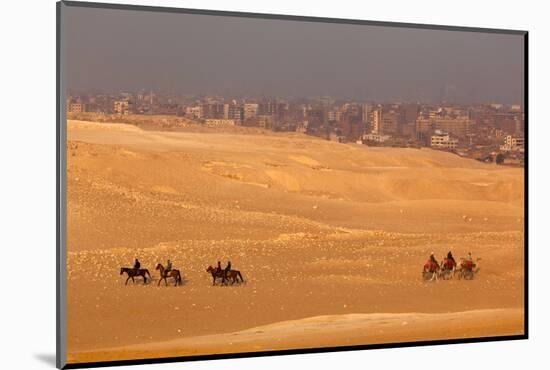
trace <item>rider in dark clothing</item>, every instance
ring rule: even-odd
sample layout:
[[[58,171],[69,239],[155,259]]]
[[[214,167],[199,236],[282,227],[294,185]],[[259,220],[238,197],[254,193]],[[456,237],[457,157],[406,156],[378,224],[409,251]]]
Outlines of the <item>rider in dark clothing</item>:
[[[169,260],[167,260],[167,265],[165,270],[165,274],[169,273],[172,269],[172,262]]]
[[[429,259],[430,261],[436,264],[437,264],[437,260],[435,258],[434,253],[431,253]]]
[[[447,259],[451,260],[456,266],[456,262],[453,256],[451,251],[449,251],[447,255]]]
[[[218,261],[217,271],[218,273],[222,271],[221,263],[222,262]]]
[[[138,259],[136,257],[134,265],[134,269],[138,270],[138,268],[139,270],[141,265]]]
[[[227,265],[223,271],[223,279],[224,281],[227,280],[227,274],[230,270],[231,272],[231,261],[227,261]]]

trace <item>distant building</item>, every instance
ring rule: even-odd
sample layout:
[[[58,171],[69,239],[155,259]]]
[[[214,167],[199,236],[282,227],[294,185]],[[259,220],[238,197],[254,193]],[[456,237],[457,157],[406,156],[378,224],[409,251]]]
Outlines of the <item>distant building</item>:
[[[86,107],[84,103],[78,99],[69,99],[71,98],[67,99],[67,106],[66,104],[67,113],[82,113],[86,111]]]
[[[382,110],[381,117],[379,133],[382,134],[390,135],[394,136],[398,133],[400,120],[401,118],[399,111],[393,110],[383,111]]]
[[[202,106],[193,106],[191,107],[186,107],[185,111],[185,115],[193,119],[200,119],[203,117],[202,112]]]
[[[367,134],[363,135],[363,141],[368,141],[381,143],[387,141],[391,139],[392,138],[388,135],[382,135],[371,133],[369,134]]]
[[[444,132],[440,130],[436,130],[431,137],[431,147],[439,149],[456,149],[458,144],[458,140],[450,137],[449,133]]]
[[[259,105],[260,104],[254,103],[245,103],[244,106],[244,119],[247,120],[247,119],[256,117],[258,115]]]
[[[230,119],[235,121],[235,124],[241,125],[244,119],[244,108],[236,104],[225,104],[224,107],[224,119]]]
[[[504,137],[504,144],[500,146],[500,150],[503,151],[524,151],[524,146],[525,144],[524,137],[518,137],[510,135],[508,135]]]
[[[361,109],[362,107],[362,121],[366,124],[370,123],[369,122],[369,114],[372,109],[369,104],[365,103],[366,104],[362,104]]]
[[[130,114],[130,102],[127,100],[116,100],[118,101],[114,101],[114,113],[120,115],[126,115]]]
[[[201,114],[201,118],[208,119],[223,119],[224,117],[224,105],[219,103],[203,103],[201,109],[202,107]]]
[[[381,130],[381,122],[382,112],[381,108],[372,111],[372,131],[371,129],[372,134],[379,135],[382,133]]]
[[[206,119],[204,123],[208,126],[216,127],[223,126],[235,126],[235,121],[232,119]]]
[[[273,128],[275,125],[275,118],[273,115],[269,114],[261,114],[256,117],[258,127],[267,128]]]
[[[469,132],[470,124],[471,124],[470,119],[466,116],[461,116],[457,117],[439,117],[434,119],[433,124],[435,130],[440,130],[448,133],[458,137],[466,137]]]
[[[466,116],[450,117],[452,116],[437,116],[435,115],[428,118],[421,116],[416,120],[416,132],[422,136],[427,135],[436,130],[444,131],[457,137],[466,137],[469,133],[471,123],[470,119]]]

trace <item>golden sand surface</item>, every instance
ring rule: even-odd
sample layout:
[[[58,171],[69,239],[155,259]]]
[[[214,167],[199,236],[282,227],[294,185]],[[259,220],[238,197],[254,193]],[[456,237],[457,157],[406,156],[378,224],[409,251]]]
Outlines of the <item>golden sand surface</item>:
[[[68,349],[70,362],[95,361],[218,353],[519,334],[523,333],[524,270],[523,227],[524,169],[486,164],[431,149],[371,148],[363,145],[335,143],[299,134],[260,134],[145,131],[132,125],[68,121]],[[420,270],[431,251],[440,259],[451,249],[457,258],[471,251],[482,267],[474,280],[422,282]],[[246,283],[228,287],[213,286],[205,267],[229,260],[243,275]],[[183,275],[182,286],[157,286],[159,274],[154,267],[170,258]],[[154,281],[144,285],[140,279],[125,285],[126,276],[119,276],[120,266],[131,266],[136,256],[151,273]]]

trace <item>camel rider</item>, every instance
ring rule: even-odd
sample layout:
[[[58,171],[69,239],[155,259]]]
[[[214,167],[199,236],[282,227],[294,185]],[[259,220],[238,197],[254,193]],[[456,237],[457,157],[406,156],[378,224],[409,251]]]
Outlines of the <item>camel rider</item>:
[[[437,260],[436,260],[433,251],[430,255],[429,260],[433,263],[438,264]]]
[[[135,257],[134,269],[139,270],[141,265],[138,259],[136,258]]]
[[[447,255],[447,259],[452,261],[454,266],[455,264],[456,266],[456,262],[453,256],[451,251],[449,251]]]
[[[425,268],[425,272],[426,271],[431,271],[437,268],[436,266],[440,266],[435,258],[434,253],[432,252],[424,268]],[[427,270],[426,269],[427,267]]]
[[[463,260],[465,261],[466,269],[471,270],[475,268],[475,264],[472,257],[471,252],[468,252],[468,254],[466,258]]]
[[[165,275],[167,275],[172,269],[172,263],[170,259],[167,260],[167,265],[165,271]]]

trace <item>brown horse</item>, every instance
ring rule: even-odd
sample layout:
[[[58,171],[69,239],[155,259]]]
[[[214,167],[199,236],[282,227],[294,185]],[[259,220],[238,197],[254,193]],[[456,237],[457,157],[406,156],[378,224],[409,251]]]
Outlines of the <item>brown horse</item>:
[[[144,280],[144,285],[147,281],[146,275],[149,275],[149,278],[152,280],[151,276],[148,270],[149,269],[138,269],[125,267],[121,267],[120,274],[121,275],[123,275],[123,273],[127,273],[128,277],[125,283],[126,286],[130,277],[135,284],[135,282],[134,277],[138,276],[142,276]]]
[[[205,271],[211,273],[213,280],[213,285],[215,285],[215,282],[217,278],[221,278],[222,280],[222,284],[226,283],[225,282],[225,275],[223,270],[218,270],[218,269],[211,266],[207,266],[209,267]]]
[[[218,270],[218,269],[211,266],[207,266],[209,267],[205,271],[211,273],[213,280],[213,284],[214,286],[217,278],[221,278],[222,280],[222,285],[226,283],[226,279],[227,281],[231,280],[231,284],[235,284],[234,283],[239,281],[238,279],[240,278],[242,283],[244,280],[239,270],[230,270],[226,272],[224,271],[226,270]]]
[[[169,271],[169,272],[165,273],[165,269],[163,265],[159,262],[156,267],[156,270],[160,270],[160,275],[161,277],[158,282],[157,286],[161,284],[160,283],[163,279],[165,282],[166,287],[167,285],[167,277],[173,277],[175,281],[175,286],[183,284],[182,283],[182,281],[180,271],[175,269]]]
[[[236,281],[238,284],[240,278],[242,284],[244,281],[244,280],[239,270],[230,270],[226,272],[225,277],[227,281],[231,280],[231,284],[234,284]]]

